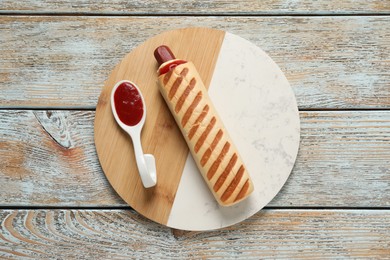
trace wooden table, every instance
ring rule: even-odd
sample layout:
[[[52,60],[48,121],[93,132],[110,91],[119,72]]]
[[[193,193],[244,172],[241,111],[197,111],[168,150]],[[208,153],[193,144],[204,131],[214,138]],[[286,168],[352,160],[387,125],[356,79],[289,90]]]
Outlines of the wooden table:
[[[142,259],[157,258],[331,258],[340,257],[385,258],[390,256],[390,3],[382,0],[280,1],[199,1],[187,0],[175,2],[163,0],[135,1],[106,1],[66,0],[58,1],[36,0],[18,1],[2,0],[0,6],[0,258],[138,258]],[[187,26],[204,26],[228,31],[250,40],[265,51],[278,63],[290,82],[298,101],[301,123],[301,142],[297,162],[287,183],[275,199],[264,209],[242,223],[218,231],[202,232],[187,232],[169,229],[144,218],[126,205],[109,185],[100,167],[94,146],[93,124],[97,100],[106,77],[123,56],[148,38],[163,31]]]

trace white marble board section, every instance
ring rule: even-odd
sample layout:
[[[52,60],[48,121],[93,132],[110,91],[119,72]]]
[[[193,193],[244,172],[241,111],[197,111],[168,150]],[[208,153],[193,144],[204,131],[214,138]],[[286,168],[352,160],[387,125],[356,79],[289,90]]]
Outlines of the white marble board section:
[[[218,205],[201,176],[191,155],[188,156],[167,224],[169,227],[186,230],[209,230],[222,228],[239,222],[251,216],[260,210],[273,199],[283,186],[290,174],[297,156],[300,138],[300,125],[298,109],[294,94],[284,74],[273,60],[263,50],[246,40],[230,33],[226,33],[218,58],[216,66],[209,89],[209,94],[217,110],[237,148],[254,183],[254,191],[249,198],[232,207],[223,207]]]

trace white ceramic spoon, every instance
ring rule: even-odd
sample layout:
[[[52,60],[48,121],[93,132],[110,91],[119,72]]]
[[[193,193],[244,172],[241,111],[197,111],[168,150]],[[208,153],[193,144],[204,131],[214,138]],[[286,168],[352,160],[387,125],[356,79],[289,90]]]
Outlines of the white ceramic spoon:
[[[152,154],[144,154],[141,143],[141,133],[143,126],[145,122],[146,112],[146,108],[143,96],[138,87],[133,82],[126,80],[122,80],[117,83],[114,87],[111,93],[111,105],[112,111],[116,121],[121,128],[130,135],[132,140],[135,154],[136,161],[140,177],[145,188],[149,188],[155,186],[157,182],[155,159]],[[122,122],[116,110],[115,104],[115,100],[114,95],[118,88],[122,83],[129,83],[136,88],[142,101],[143,111],[142,117],[137,124],[131,126]]]

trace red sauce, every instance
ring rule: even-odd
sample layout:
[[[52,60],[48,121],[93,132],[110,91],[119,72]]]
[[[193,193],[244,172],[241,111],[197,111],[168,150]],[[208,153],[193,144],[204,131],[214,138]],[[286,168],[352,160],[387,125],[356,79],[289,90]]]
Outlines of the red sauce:
[[[166,65],[159,69],[159,75],[161,75],[165,74],[176,67],[177,66],[181,64],[188,62],[184,60],[174,60],[170,62],[166,64]]]
[[[125,124],[129,126],[133,126],[138,124],[142,118],[144,112],[143,107],[143,103],[140,94],[135,86],[128,82],[124,82],[119,85],[114,94],[114,100],[116,112],[120,120]]]

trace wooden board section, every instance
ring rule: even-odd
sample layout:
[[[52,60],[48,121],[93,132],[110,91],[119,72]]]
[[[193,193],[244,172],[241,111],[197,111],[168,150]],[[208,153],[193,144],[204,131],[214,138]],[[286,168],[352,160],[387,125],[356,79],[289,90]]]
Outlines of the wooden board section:
[[[249,40],[264,50],[275,60],[287,77],[295,93],[300,109],[351,109],[390,108],[390,97],[389,86],[390,16],[363,16],[313,17],[112,17],[96,17],[0,16],[0,83],[0,108],[85,108],[94,109],[108,73],[129,52],[145,40],[170,28],[180,28],[196,25],[223,29]],[[24,42],[19,39],[29,39]]]
[[[195,4],[193,0],[183,0],[178,4],[168,0],[155,0],[145,1],[139,0],[125,1],[121,0],[101,1],[91,0],[87,1],[83,0],[77,0],[73,1],[69,0],[54,1],[42,0],[29,0],[16,2],[11,0],[4,0],[0,2],[0,12],[35,13],[48,13],[53,14],[60,13],[81,14],[79,13],[104,14],[187,14],[197,14],[225,14],[295,14],[367,14],[390,13],[390,5],[388,1],[378,0],[344,0],[342,1],[332,0],[310,1],[312,0],[294,1],[266,0],[262,1],[251,0],[243,1],[238,5],[236,1],[232,0],[217,0],[213,1],[205,0],[198,0]]]
[[[157,63],[153,55],[154,50],[160,45],[164,44],[170,46],[176,57],[191,61],[199,68],[199,74],[204,81],[205,87],[209,85],[225,33],[221,31],[203,28],[187,28],[163,33],[148,40],[132,51],[116,67],[107,80],[100,96],[96,110],[95,127],[95,144],[101,166],[110,183],[123,200],[143,215],[159,223],[166,224],[168,219],[188,153],[188,148],[169,110],[158,89],[157,80]],[[128,136],[117,124],[112,114],[110,102],[110,96],[112,89],[116,83],[125,79],[130,80],[137,84],[145,99],[147,115],[141,137],[145,153],[150,153],[155,156],[157,173],[157,185],[149,189],[144,188],[140,179],[136,163],[131,140]]]
[[[93,129],[94,111],[32,111],[2,110],[0,116],[0,206],[6,207],[23,206],[88,207],[125,207],[126,205],[112,189],[101,170],[96,153],[93,138]],[[291,175],[283,189],[269,205],[275,207],[390,207],[389,167],[384,164],[390,160],[390,111],[314,111],[300,113],[301,125],[301,143],[297,161]]]
[[[238,225],[218,231],[208,232],[172,232],[167,228],[149,221],[132,211],[118,210],[102,211],[90,210],[0,210],[0,258],[34,257],[34,259],[51,258],[89,258],[135,258],[140,259],[159,258],[190,259],[227,258],[257,259],[270,258],[286,259],[301,258],[315,259],[348,257],[353,258],[387,258],[390,254],[389,243],[390,245],[390,210],[357,211],[353,210],[264,210]]]

